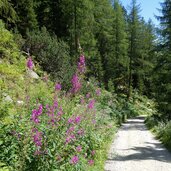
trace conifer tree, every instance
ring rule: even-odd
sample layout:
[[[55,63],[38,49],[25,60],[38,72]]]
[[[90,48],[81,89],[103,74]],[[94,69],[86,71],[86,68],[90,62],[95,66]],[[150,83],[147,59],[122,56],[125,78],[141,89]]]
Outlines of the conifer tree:
[[[12,3],[10,2],[12,1],[6,0],[1,0],[0,3],[0,19],[2,19],[4,21],[8,28],[10,28],[16,23],[17,19],[17,15]]]
[[[139,14],[140,10],[140,5],[137,5],[137,4],[136,0],[132,0],[131,7],[129,8],[131,8],[128,20],[129,28],[128,35],[129,35],[128,39],[129,37],[129,82],[128,99],[131,96],[132,86],[135,88],[137,87],[137,69],[136,69],[138,65],[138,54],[139,49],[138,45],[139,35],[138,31],[140,26],[140,21],[139,23],[140,18]]]
[[[19,19],[18,19],[17,23],[17,27],[20,32],[21,33],[25,36],[27,30],[33,30],[37,28],[37,23],[36,14],[34,8],[34,1],[32,0],[13,0],[13,3],[14,7]]]
[[[112,44],[113,46],[111,50],[112,50],[112,54],[113,54],[111,58],[108,62],[109,62],[110,73],[111,77],[110,79],[113,80],[114,84],[115,84],[115,88],[120,87],[125,87],[126,89],[128,82],[128,56],[127,52],[128,48],[128,43],[127,39],[126,26],[124,15],[124,12],[122,7],[119,3],[118,0],[115,0],[114,3],[114,10],[113,27],[112,36],[113,36],[112,40]]]
[[[164,113],[163,118],[170,119],[171,121],[171,69],[170,71],[171,65],[171,1],[169,0],[165,0],[161,5],[162,9],[161,10],[162,15],[157,17],[159,19],[161,26],[161,35],[163,38],[161,42],[160,49],[158,56],[157,65],[155,69],[156,74],[154,78],[154,79],[156,86],[155,90],[156,96],[156,98],[159,104],[159,106],[162,112]],[[162,91],[162,92],[160,91],[161,89]]]

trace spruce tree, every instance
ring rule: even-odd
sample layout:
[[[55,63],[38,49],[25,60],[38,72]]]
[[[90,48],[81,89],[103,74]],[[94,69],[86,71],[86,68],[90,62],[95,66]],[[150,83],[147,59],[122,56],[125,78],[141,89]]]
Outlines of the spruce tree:
[[[163,118],[170,119],[171,119],[171,69],[170,71],[171,65],[171,19],[171,1],[169,0],[165,0],[161,5],[162,9],[161,10],[162,15],[157,17],[159,19],[161,26],[161,35],[163,39],[161,39],[159,52],[158,53],[157,67],[155,68],[155,72],[157,73],[154,78],[156,85],[155,94],[156,92],[156,98],[159,104],[159,106],[162,112],[164,113]],[[162,92],[160,91],[161,89],[162,91]]]
[[[114,3],[114,11],[113,26],[112,37],[113,35],[112,43],[113,47],[112,48],[112,54],[113,54],[111,58],[108,62],[109,62],[110,73],[111,77],[110,79],[113,80],[116,89],[119,88],[123,88],[127,89],[128,79],[128,56],[127,52],[128,48],[128,43],[127,39],[126,26],[124,15],[124,12],[122,7],[119,3],[118,0],[115,0]]]
[[[18,19],[17,23],[17,27],[21,34],[25,36],[28,29],[29,30],[33,30],[37,28],[37,23],[36,14],[34,8],[34,1],[32,0],[13,0],[13,3],[14,7],[19,19]]]
[[[137,5],[137,4],[136,0],[132,0],[130,12],[128,20],[129,28],[128,35],[129,35],[128,39],[129,37],[129,82],[128,99],[131,96],[132,86],[135,88],[137,88],[137,76],[138,78],[137,72],[138,62],[137,58],[139,54],[138,54],[139,49],[138,45],[139,35],[138,31],[140,26],[140,18],[139,14],[140,10],[140,5]]]
[[[0,3],[0,19],[2,19],[8,28],[12,28],[13,27],[17,20],[17,15],[12,3],[10,2],[12,1],[6,0],[1,0]]]
[[[95,7],[94,10],[94,16],[95,22],[94,29],[95,39],[97,40],[97,44],[96,45],[98,50],[100,54],[99,61],[101,64],[101,72],[103,76],[102,82],[103,82],[106,88],[108,88],[108,82],[111,76],[109,74],[111,70],[110,69],[109,62],[108,62],[112,57],[112,51],[113,47],[112,42],[113,36],[112,36],[114,12],[110,2],[107,0],[94,0]]]

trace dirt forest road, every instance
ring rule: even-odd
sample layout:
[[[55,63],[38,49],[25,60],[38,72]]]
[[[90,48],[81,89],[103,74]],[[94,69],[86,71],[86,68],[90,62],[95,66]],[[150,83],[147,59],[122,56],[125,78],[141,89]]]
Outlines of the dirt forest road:
[[[155,139],[151,132],[147,130],[146,126],[144,124],[144,118],[145,117],[141,116],[133,119],[127,119],[129,120],[125,123],[123,125],[118,132],[109,152],[108,158],[105,165],[105,171],[171,171],[171,153],[168,152],[159,141]]]

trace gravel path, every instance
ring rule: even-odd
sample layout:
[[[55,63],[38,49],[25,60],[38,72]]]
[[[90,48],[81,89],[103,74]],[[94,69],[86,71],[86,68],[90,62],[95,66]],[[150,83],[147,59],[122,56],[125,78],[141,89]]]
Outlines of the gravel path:
[[[168,152],[159,141],[155,139],[153,135],[147,129],[144,124],[144,118],[145,117],[141,116],[134,119],[130,119],[125,123],[123,125],[119,131],[118,132],[109,152],[108,158],[105,165],[105,171],[171,171],[171,153]]]

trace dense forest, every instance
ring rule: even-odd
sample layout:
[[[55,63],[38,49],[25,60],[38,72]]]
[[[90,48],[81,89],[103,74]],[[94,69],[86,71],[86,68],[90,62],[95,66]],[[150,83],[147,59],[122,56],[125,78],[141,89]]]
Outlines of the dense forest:
[[[93,91],[93,87],[100,87],[96,91],[97,97],[100,91],[111,93],[112,98],[119,98],[120,102],[117,103],[119,112],[119,104],[122,104],[122,110],[128,111],[129,105],[133,105],[134,99],[138,96],[143,97],[140,101],[145,103],[148,101],[146,97],[154,100],[156,111],[148,118],[149,126],[155,126],[161,123],[170,124],[171,116],[171,0],[165,0],[161,3],[160,16],[155,17],[160,21],[160,25],[157,29],[150,18],[148,22],[140,15],[141,7],[136,0],[132,0],[128,10],[118,0],[13,0],[0,0],[0,73],[2,78],[0,82],[1,90],[1,119],[8,113],[8,108],[3,99],[6,93],[11,91],[11,96],[15,94],[16,99],[26,96],[19,91],[23,90],[26,94],[30,91],[33,96],[37,96],[30,103],[38,104],[37,99],[42,103],[41,92],[46,99],[52,91],[52,89],[47,90],[47,85],[52,88],[53,83],[58,83],[55,90],[61,90],[61,84],[65,99],[61,100],[60,105],[70,105],[70,108],[62,109],[68,111],[73,109],[73,105],[77,103],[81,95],[76,95],[81,86],[81,80],[84,88],[80,94],[90,96],[86,93]],[[46,163],[46,159],[42,159],[38,167],[29,155],[22,154],[14,160],[18,165],[12,164],[4,157],[9,152],[4,152],[2,156],[4,167],[8,166],[22,170],[16,161],[23,155],[27,158],[20,161],[21,166],[27,168],[28,162],[33,163],[34,167],[41,170],[42,163],[45,162],[47,167],[45,170],[54,170],[49,166],[51,163]],[[36,72],[45,79],[49,79],[49,82],[33,81],[29,82],[29,78],[26,78],[25,82],[16,80],[23,74],[25,61],[27,61],[27,67],[31,70],[33,64]],[[89,110],[93,108],[95,102],[91,99],[88,104]],[[58,161],[57,165],[68,159],[64,151],[62,160]],[[74,100],[67,100],[67,92],[76,94],[71,96]],[[104,100],[108,104],[104,99],[110,95],[104,93],[103,100],[95,99],[100,103]],[[70,166],[61,164],[61,170],[67,168],[71,170]],[[75,164],[78,160],[76,155],[70,163]],[[35,108],[35,105],[27,109],[31,112]],[[8,135],[9,127],[4,129]],[[51,146],[56,146],[48,140],[47,140]],[[89,165],[93,164],[93,160],[89,160]],[[89,147],[90,145],[88,141],[84,143]],[[11,106],[9,111],[15,112]],[[51,151],[49,155],[53,155],[55,151]],[[66,153],[70,153],[68,149],[65,149]],[[42,139],[39,133],[38,140]],[[76,113],[80,110],[74,108]],[[27,113],[25,108],[21,111]],[[14,93],[15,86],[12,84],[16,84],[16,90]],[[37,110],[42,110],[40,105]],[[87,156],[92,152],[87,151]],[[79,165],[75,170],[80,170]],[[20,131],[26,129],[21,127]],[[25,83],[25,87],[20,85]],[[167,127],[171,132],[171,127]],[[49,130],[49,134],[54,134]],[[59,134],[58,139],[62,139]],[[5,143],[10,143],[11,139]],[[92,129],[90,126],[87,131]],[[90,149],[96,148],[95,145]],[[60,131],[64,128],[61,126]],[[30,88],[26,85],[30,84]],[[1,140],[0,144],[4,144]],[[35,131],[36,134],[40,132]],[[36,87],[34,92],[34,86]]]

